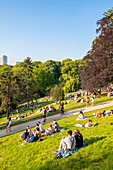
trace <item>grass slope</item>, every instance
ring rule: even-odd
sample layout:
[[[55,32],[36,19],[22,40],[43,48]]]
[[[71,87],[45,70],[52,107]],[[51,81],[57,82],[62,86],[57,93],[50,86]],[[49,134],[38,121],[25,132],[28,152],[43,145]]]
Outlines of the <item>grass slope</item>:
[[[34,108],[34,113],[33,113],[26,117],[16,121],[13,120],[12,123],[12,125],[15,125],[20,124],[24,122],[28,122],[29,121],[34,120],[41,117],[42,116],[42,112],[41,114],[40,112],[40,108],[43,108],[44,107],[42,107],[35,109]],[[87,106],[86,105],[86,103],[84,102],[77,103],[75,100],[70,100],[69,104],[68,104],[64,106],[65,110],[65,112],[72,110],[73,110]],[[100,97],[95,99],[95,105],[98,104],[106,102],[113,100],[113,95],[112,97],[102,96]],[[5,128],[6,124],[7,118],[5,115],[4,117],[0,118],[0,129],[1,129]],[[59,114],[59,104],[57,104],[53,103],[53,105],[57,110],[56,112],[50,113],[49,114],[49,115],[58,114]],[[47,102],[45,98],[45,101],[43,98],[43,102],[38,103],[41,104],[43,104],[45,106],[49,106],[50,104],[50,102]],[[25,114],[26,112],[27,114],[31,111],[29,110],[21,112],[21,115]],[[19,114],[15,114],[11,117],[13,118],[17,115]],[[88,104],[91,105],[91,104],[92,103]]]
[[[23,142],[20,138],[20,135],[22,132],[12,135],[5,137],[0,138],[0,169],[3,170],[77,170],[104,170],[113,170],[113,124],[112,126],[113,120],[113,115],[106,117],[100,118],[96,118],[92,115],[94,111],[93,112],[89,112],[84,114],[90,116],[89,118],[93,120],[93,123],[98,123],[98,126],[97,126],[90,128],[79,128],[84,137],[85,143],[89,144],[88,145],[88,146],[79,150],[79,151],[75,153],[71,156],[65,159],[61,159],[57,160],[56,161],[54,151],[58,150],[60,140],[63,136],[67,135],[67,130],[72,129],[73,131],[77,128],[73,124],[80,123],[85,123],[89,120],[88,119],[80,121],[75,121],[75,120],[77,116],[72,116],[58,121],[61,126],[65,128],[65,132],[60,132],[55,136],[49,136],[44,140],[40,142],[28,143]],[[112,108],[113,107],[109,107],[105,109],[108,110]],[[49,124],[46,124],[45,127],[49,127]],[[99,109],[102,110],[104,109]]]

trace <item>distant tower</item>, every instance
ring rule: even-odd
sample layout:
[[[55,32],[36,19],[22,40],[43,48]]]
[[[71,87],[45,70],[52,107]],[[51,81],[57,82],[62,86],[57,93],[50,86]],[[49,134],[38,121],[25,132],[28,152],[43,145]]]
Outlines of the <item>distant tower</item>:
[[[0,56],[0,65],[7,64],[7,58],[9,58],[5,55],[1,55],[3,56]]]

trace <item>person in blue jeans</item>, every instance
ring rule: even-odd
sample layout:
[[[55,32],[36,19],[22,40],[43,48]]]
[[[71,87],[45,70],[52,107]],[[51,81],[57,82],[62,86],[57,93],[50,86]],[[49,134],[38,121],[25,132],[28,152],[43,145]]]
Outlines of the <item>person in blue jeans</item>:
[[[28,140],[28,142],[33,142],[38,140],[39,139],[37,131],[34,131],[32,135]]]

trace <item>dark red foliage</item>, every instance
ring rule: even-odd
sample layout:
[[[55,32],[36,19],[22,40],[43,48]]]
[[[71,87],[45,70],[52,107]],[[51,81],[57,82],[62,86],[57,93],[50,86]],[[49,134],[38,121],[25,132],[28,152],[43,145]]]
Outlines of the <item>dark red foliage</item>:
[[[84,58],[85,62],[86,62],[85,66],[81,68],[81,75],[82,87],[87,90],[92,92],[93,91],[96,89],[107,86],[108,84],[113,82],[113,10],[111,10],[111,12],[105,15],[104,18],[103,18],[97,22],[97,25],[98,27],[96,31],[97,31],[98,37],[93,41],[92,48],[87,54]]]

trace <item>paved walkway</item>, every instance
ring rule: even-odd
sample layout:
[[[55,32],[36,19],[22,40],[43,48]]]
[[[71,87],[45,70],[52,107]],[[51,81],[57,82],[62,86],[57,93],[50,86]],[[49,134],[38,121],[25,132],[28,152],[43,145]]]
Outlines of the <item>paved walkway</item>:
[[[51,122],[55,119],[56,120],[60,119],[74,115],[78,114],[80,111],[81,109],[83,112],[87,112],[100,109],[106,107],[113,106],[113,101],[109,101],[111,102],[106,102],[102,104],[96,105],[92,107],[91,106],[86,108],[87,107],[77,109],[75,110],[70,111],[66,112],[64,116],[62,116],[62,117],[58,114],[51,116],[47,117],[47,121],[45,122]],[[34,121],[25,122],[25,123],[13,126],[12,125],[12,129],[11,127],[12,131],[8,133],[7,134],[5,129],[0,130],[0,137],[2,137],[8,135],[24,130],[26,127],[27,126],[29,125],[30,127],[34,127],[37,122],[37,121],[41,121],[41,122],[43,121],[42,117],[41,119],[33,120]]]

